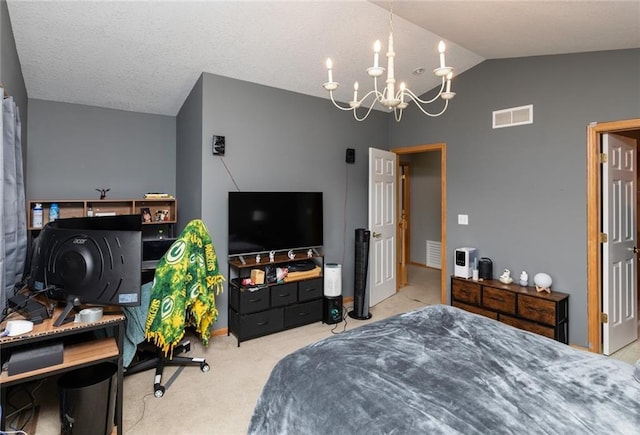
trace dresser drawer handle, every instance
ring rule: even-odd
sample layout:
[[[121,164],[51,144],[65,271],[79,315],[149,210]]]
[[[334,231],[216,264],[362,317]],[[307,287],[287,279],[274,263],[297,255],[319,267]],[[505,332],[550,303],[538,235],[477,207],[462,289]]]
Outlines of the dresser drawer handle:
[[[249,303],[254,303],[259,302],[263,299],[262,298],[258,298],[256,299],[249,299]]]
[[[300,312],[299,315],[301,317],[306,316],[310,313],[306,312]]]
[[[268,324],[269,322],[270,321],[265,321],[263,322],[257,322],[257,324],[255,325],[260,326],[264,326]]]
[[[289,297],[290,295],[290,293],[282,293],[284,294],[280,294],[277,296],[282,297]]]

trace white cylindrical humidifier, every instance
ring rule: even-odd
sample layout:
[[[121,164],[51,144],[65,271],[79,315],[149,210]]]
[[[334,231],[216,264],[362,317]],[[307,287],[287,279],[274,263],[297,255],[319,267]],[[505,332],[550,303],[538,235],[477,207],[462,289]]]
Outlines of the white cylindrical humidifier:
[[[329,297],[335,297],[341,295],[342,287],[342,278],[341,265],[336,263],[326,263],[324,266],[324,296]]]

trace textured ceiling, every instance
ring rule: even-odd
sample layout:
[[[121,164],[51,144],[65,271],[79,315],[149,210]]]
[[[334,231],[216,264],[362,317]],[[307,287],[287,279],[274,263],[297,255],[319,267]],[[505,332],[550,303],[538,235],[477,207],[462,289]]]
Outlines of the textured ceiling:
[[[325,59],[330,56],[334,62],[334,79],[342,83],[336,96],[342,100],[350,99],[354,80],[360,81],[361,91],[371,85],[365,70],[371,65],[373,40],[380,39],[386,53],[390,2],[347,1],[130,1],[6,0],[29,98],[75,103],[140,112],[175,115],[201,73],[206,72],[325,98],[327,94],[320,85],[326,80]],[[640,1],[566,1],[397,1],[392,4],[396,60],[396,77],[419,94],[440,84],[429,71],[438,66],[437,44],[440,39],[447,41],[447,64],[455,66],[456,75],[487,59],[640,47]],[[417,78],[410,73],[419,66],[428,72]]]

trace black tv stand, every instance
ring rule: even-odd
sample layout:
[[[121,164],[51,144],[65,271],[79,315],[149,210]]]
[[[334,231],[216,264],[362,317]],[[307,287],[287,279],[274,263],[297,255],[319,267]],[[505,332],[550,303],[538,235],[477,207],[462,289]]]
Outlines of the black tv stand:
[[[58,327],[66,323],[73,321],[73,317],[68,316],[72,310],[81,305],[79,298],[71,295],[67,297],[67,301],[66,306],[54,322],[54,326]],[[69,317],[69,319],[66,318]]]

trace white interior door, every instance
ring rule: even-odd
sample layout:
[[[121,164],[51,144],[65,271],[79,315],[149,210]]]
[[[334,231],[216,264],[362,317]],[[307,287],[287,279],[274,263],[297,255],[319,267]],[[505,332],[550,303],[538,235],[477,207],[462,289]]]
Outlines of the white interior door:
[[[635,140],[614,134],[603,134],[602,150],[607,156],[607,162],[602,165],[602,232],[607,234],[607,242],[602,244],[602,283],[603,287],[602,308],[608,319],[603,325],[603,353],[608,356],[638,338],[637,293],[637,233],[636,186],[637,174],[636,145]]]
[[[395,293],[396,289],[396,219],[395,215],[396,203],[396,154],[394,153],[373,148],[369,148],[369,193],[368,226],[371,234],[369,262],[369,277],[368,282],[371,307]]]

